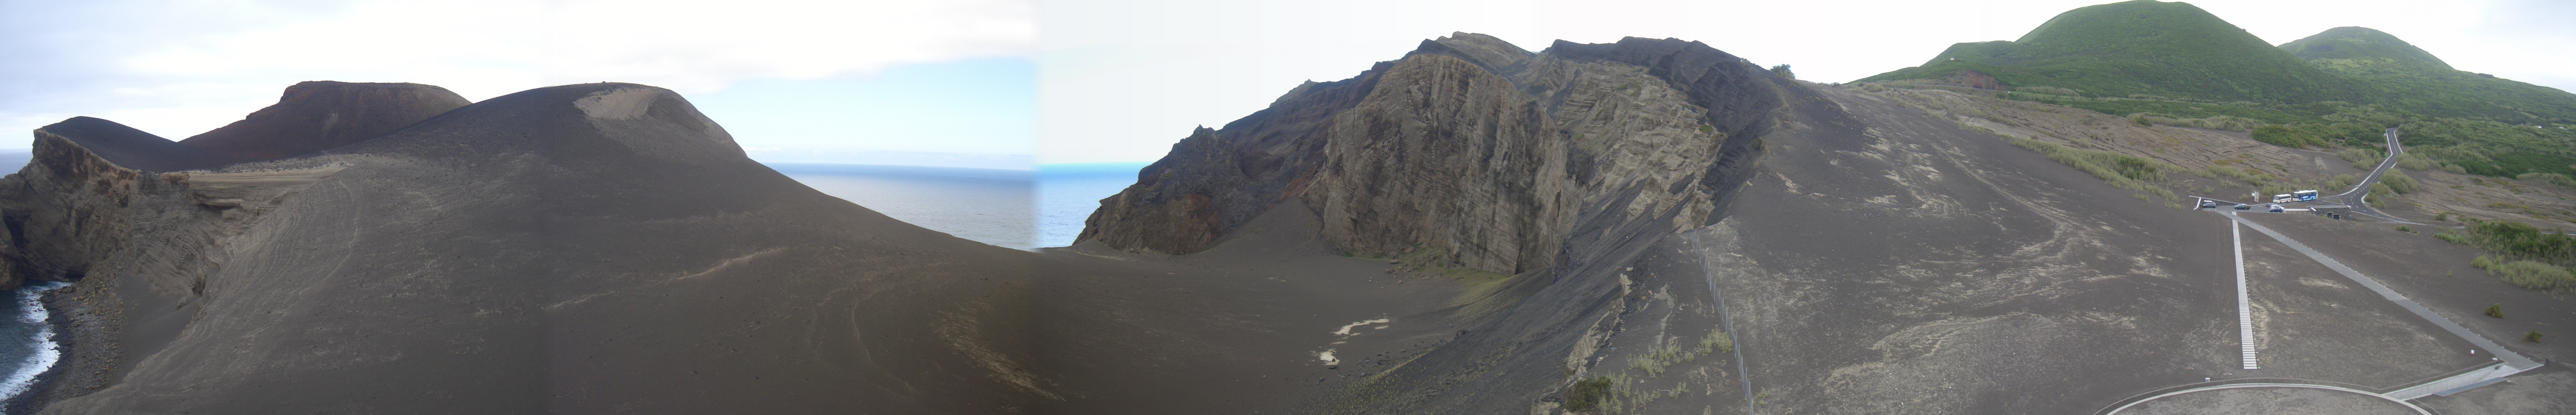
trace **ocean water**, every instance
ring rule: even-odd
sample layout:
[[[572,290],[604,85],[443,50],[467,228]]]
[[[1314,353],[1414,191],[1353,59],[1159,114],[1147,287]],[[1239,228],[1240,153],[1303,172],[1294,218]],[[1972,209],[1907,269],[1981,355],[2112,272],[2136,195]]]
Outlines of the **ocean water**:
[[[0,365],[5,365],[7,370],[0,373],[0,397],[14,398],[30,389],[39,375],[59,359],[60,353],[53,339],[54,333],[47,322],[48,314],[39,301],[42,292],[69,285],[61,282],[35,282],[11,292],[12,303],[0,309],[0,339],[10,339],[0,342]]]
[[[1037,246],[1036,172],[1023,170],[877,165],[799,163],[768,163],[770,167],[820,192],[847,200],[905,222],[986,244],[1017,249],[1029,249]]]
[[[1096,163],[1046,164],[1038,167],[1040,205],[1039,210],[1038,246],[1053,247],[1071,245],[1084,226],[1084,220],[1099,207],[1101,200],[1115,194],[1136,182],[1138,170],[1151,163],[1134,162],[1130,163]]]

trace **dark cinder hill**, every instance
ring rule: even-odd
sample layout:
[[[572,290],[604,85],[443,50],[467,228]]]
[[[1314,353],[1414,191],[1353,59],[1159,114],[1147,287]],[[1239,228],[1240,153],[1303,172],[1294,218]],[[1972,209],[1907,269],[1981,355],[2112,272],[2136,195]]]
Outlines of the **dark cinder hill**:
[[[727,133],[671,91],[641,85],[604,83],[541,88],[464,106],[394,132],[306,157],[183,171],[142,170],[90,148],[131,142],[135,153],[192,151],[160,138],[126,133],[101,120],[77,119],[38,130],[37,162],[10,179],[12,229],[71,229],[54,235],[85,249],[22,246],[13,260],[34,279],[79,281],[55,296],[73,323],[64,363],[47,386],[46,414],[172,413],[1002,413],[1027,410],[1050,389],[1030,372],[1031,256],[915,227],[812,190],[746,158]],[[71,217],[25,215],[48,210],[75,212]]]
[[[441,87],[407,83],[351,83],[328,81],[307,81],[288,87],[278,103],[248,115],[244,120],[182,140],[180,144],[204,150],[252,159],[274,159],[333,148],[380,136],[419,121],[470,104],[468,100]]]

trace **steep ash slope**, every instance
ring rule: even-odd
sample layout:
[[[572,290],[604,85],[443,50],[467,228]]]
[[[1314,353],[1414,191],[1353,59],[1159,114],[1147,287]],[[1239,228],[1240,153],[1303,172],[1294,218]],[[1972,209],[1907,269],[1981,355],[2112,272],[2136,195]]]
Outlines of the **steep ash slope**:
[[[110,247],[82,273],[66,296],[83,324],[57,389],[79,396],[52,402],[46,413],[580,413],[640,411],[674,413],[802,413],[859,410],[887,413],[1002,413],[1032,410],[1055,387],[1028,369],[1028,256],[918,228],[816,192],[747,159],[723,130],[667,89],[605,83],[540,88],[470,105],[382,137],[307,157],[153,175],[85,154],[78,140],[45,140],[58,129],[39,131],[41,160],[12,181],[70,188],[57,194],[127,194],[91,212],[92,219],[123,220],[122,232],[94,235]]]

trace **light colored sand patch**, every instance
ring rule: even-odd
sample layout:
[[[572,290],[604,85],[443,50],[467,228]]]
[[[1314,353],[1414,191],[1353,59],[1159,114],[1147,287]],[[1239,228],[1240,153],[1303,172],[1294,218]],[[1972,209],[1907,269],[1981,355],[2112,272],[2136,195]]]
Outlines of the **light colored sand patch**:
[[[634,120],[644,116],[660,96],[660,91],[655,89],[637,88],[619,88],[595,92],[585,97],[575,101],[575,106],[584,112],[585,116],[592,119]]]
[[[1318,359],[1329,365],[1336,365],[1340,362],[1335,355],[1335,349],[1328,349],[1321,352],[1317,353]]]
[[[1332,334],[1347,336],[1354,335],[1352,329],[1362,326],[1373,324],[1379,324],[1390,323],[1392,320],[1388,318],[1380,318],[1356,322],[1343,326]]]

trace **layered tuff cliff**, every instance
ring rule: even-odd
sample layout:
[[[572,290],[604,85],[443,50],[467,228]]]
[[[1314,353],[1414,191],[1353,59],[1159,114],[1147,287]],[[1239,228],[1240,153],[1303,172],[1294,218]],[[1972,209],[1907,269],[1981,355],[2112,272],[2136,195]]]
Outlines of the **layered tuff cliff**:
[[[1560,262],[1586,211],[1616,212],[1621,219],[1655,218],[1662,233],[1702,225],[1740,174],[1780,102],[1774,77],[1748,62],[1695,42],[1630,38],[1611,44],[1558,43],[1536,54],[1490,36],[1462,33],[1426,42],[1402,59],[1380,63],[1350,80],[1300,85],[1263,110],[1218,129],[1200,129],[1174,146],[1172,154],[1142,170],[1137,184],[1105,200],[1079,238],[1130,251],[1186,254],[1206,249],[1255,215],[1291,198],[1302,198],[1322,220],[1322,234],[1335,248],[1356,255],[1397,255],[1429,249],[1452,265],[1512,274],[1545,269]]]

